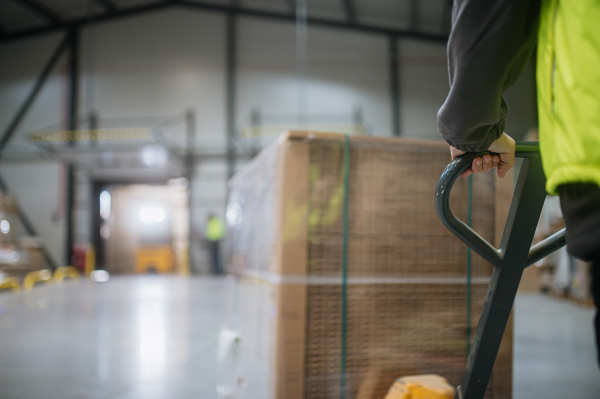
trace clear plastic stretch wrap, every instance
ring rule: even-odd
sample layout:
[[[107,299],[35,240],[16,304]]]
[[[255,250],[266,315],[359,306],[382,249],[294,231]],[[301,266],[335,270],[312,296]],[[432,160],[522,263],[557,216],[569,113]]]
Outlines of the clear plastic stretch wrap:
[[[477,255],[468,255],[467,247],[441,225],[434,208],[434,191],[438,178],[450,160],[448,147],[445,143],[405,139],[302,132],[289,132],[230,180],[231,193],[227,211],[230,271],[243,277],[237,307],[242,345],[240,377],[249,384],[240,396],[288,399],[347,398],[382,398],[397,377],[419,374],[439,374],[459,386],[466,362],[468,348],[485,296],[492,267]],[[452,209],[464,222],[471,218],[473,228],[490,242],[498,242],[510,201],[510,179],[497,180],[493,173],[474,176],[470,194],[468,179],[460,179],[453,188]],[[510,398],[512,369],[512,324],[509,324],[488,391],[488,398]]]

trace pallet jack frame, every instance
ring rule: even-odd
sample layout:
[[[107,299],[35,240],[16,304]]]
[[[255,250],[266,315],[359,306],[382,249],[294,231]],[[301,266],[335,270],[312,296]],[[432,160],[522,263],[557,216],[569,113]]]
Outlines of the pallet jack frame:
[[[472,164],[473,159],[490,152],[468,153],[456,158],[446,167],[437,184],[435,195],[435,204],[437,213],[444,225],[476,252],[493,265],[493,269],[483,308],[473,340],[461,386],[458,387],[455,399],[480,399],[484,397],[496,358],[524,269],[567,244],[565,228],[532,247],[531,245],[546,196],[545,185],[546,181],[542,166],[538,142],[517,142],[515,156],[523,159],[499,249],[495,248],[453,214],[449,203],[450,193],[453,185],[462,172]]]

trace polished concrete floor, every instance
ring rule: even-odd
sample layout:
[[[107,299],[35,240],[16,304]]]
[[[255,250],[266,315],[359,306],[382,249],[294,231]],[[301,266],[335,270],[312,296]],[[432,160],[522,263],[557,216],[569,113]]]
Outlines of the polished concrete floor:
[[[594,342],[593,320],[594,310],[576,305],[571,302],[540,295],[519,295],[516,302],[515,313],[514,376],[514,399],[529,399],[533,398],[554,399],[572,398],[585,399],[600,399],[600,370],[596,362],[596,350]]]
[[[216,341],[220,326],[225,320],[228,290],[233,285],[224,279],[185,279],[177,277],[144,276],[113,278],[108,283],[68,282],[61,285],[35,287],[32,291],[18,294],[4,293],[0,295],[0,398],[23,399],[101,399],[139,399],[216,398]]]
[[[0,292],[0,399],[92,399],[217,398],[217,338],[222,327],[230,325],[236,294],[236,283],[230,279],[147,276],[113,278],[109,283],[69,282],[61,285],[36,287],[32,292],[16,294]],[[600,372],[595,364],[591,324],[592,310],[537,295],[518,297],[516,312],[515,375],[515,399],[600,398]]]

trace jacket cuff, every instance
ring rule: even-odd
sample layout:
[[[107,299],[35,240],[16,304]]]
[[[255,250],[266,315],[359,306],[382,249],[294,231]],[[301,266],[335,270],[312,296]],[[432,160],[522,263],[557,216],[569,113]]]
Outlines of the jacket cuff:
[[[447,136],[444,137],[445,141],[450,145],[463,152],[481,152],[487,150],[495,140],[496,140],[503,134],[505,126],[505,122],[503,119],[501,122],[493,126],[487,127],[484,132],[475,132],[461,139],[457,140]],[[474,136],[478,136],[481,138],[477,141],[468,140]]]

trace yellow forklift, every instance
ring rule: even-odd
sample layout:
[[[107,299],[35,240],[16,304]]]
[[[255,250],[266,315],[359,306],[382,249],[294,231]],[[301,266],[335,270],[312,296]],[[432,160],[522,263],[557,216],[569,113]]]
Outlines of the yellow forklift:
[[[173,272],[176,263],[173,246],[171,219],[166,211],[162,207],[156,206],[154,207],[144,207],[140,212],[140,223],[138,223],[139,235],[140,240],[136,252],[136,272],[141,274],[146,273],[157,273],[161,274]]]

